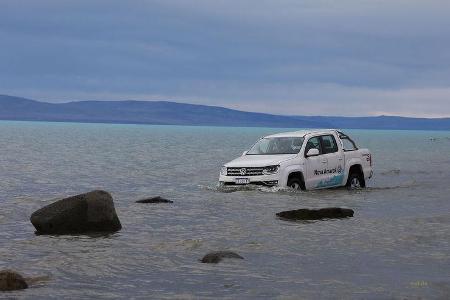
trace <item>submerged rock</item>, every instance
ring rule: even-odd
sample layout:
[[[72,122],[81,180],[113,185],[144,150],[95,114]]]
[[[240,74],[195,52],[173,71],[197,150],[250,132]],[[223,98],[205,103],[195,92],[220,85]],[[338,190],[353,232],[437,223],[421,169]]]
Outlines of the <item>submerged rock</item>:
[[[42,276],[26,277],[25,276],[25,280],[29,287],[30,286],[31,286],[42,283],[42,282],[46,282],[50,280],[50,276],[46,275]]]
[[[221,260],[225,258],[244,259],[243,257],[233,252],[229,251],[218,251],[216,252],[212,252],[205,255],[200,261],[203,263],[217,263],[221,261]]]
[[[279,218],[290,220],[317,220],[321,219],[342,218],[353,217],[354,211],[351,209],[332,207],[333,208],[311,209],[302,209],[287,211],[280,212],[276,214]]]
[[[155,197],[141,199],[136,201],[136,203],[173,203],[173,201],[163,198],[159,196]]]
[[[113,199],[109,193],[105,191],[97,190],[91,192],[74,196],[57,201],[38,210],[32,214],[30,220],[36,229],[37,234],[72,234],[92,232],[115,232],[122,228],[120,221],[115,210]]]
[[[0,291],[7,291],[20,290],[28,288],[28,285],[23,277],[19,274],[13,271],[9,270],[2,270],[4,271],[0,271]]]

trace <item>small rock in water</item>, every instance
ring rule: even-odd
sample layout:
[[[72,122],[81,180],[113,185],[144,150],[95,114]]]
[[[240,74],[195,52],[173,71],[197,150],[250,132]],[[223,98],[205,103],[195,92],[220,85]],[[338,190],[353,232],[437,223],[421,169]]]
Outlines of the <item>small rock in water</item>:
[[[205,255],[200,261],[203,263],[219,263],[222,259],[226,258],[243,259],[245,259],[243,257],[233,252],[229,251],[218,251],[216,252],[212,252]]]
[[[159,196],[155,197],[141,199],[136,201],[136,203],[173,203],[173,201],[163,198]]]
[[[87,193],[74,196],[57,201],[38,210],[32,214],[30,220],[36,229],[38,234],[76,234],[92,232],[116,232],[122,228],[120,221],[115,210],[113,199],[109,193],[105,191],[98,190]]]
[[[13,271],[9,270],[2,270],[4,271],[0,271],[0,291],[7,291],[20,290],[28,288],[28,286],[24,278],[19,274]]]
[[[351,209],[332,207],[333,208],[311,209],[301,209],[288,211],[284,211],[276,214],[279,218],[290,220],[315,220],[337,218],[342,218],[353,217],[354,211]]]

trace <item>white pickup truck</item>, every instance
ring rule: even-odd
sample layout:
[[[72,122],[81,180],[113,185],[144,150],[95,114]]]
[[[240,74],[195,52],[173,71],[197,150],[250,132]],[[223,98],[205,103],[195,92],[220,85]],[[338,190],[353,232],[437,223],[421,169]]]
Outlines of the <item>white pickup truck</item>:
[[[240,157],[226,164],[221,168],[219,180],[220,185],[239,185],[254,184],[272,186],[288,187],[305,190],[346,186],[351,189],[365,187],[367,179],[372,177],[373,173],[371,152],[367,149],[358,149],[352,139],[340,131],[329,128],[329,130],[310,130],[282,133],[267,136],[262,138]]]

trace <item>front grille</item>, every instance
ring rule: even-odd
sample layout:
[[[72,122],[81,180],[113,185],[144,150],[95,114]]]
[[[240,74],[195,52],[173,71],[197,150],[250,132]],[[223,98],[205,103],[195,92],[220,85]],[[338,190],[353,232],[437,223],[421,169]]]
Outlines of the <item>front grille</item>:
[[[240,168],[234,167],[231,167],[227,168],[227,176],[258,176],[263,175],[263,168],[261,167],[244,167]]]
[[[256,181],[248,183],[251,185],[257,185],[270,186],[274,186],[278,185],[278,181],[274,180],[276,181]],[[223,185],[228,186],[245,186],[243,185],[238,185],[234,182],[223,182]]]

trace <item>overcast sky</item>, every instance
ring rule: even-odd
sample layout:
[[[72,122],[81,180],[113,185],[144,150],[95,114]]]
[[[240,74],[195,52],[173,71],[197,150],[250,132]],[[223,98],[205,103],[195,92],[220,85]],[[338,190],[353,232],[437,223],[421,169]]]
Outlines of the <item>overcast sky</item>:
[[[444,0],[312,0],[308,1],[298,0],[204,0],[118,1],[76,0],[72,1],[0,0],[0,93],[21,96],[53,102],[65,102],[69,100],[164,100],[222,106],[251,111],[296,115],[396,115],[433,117],[450,116],[450,0]]]

